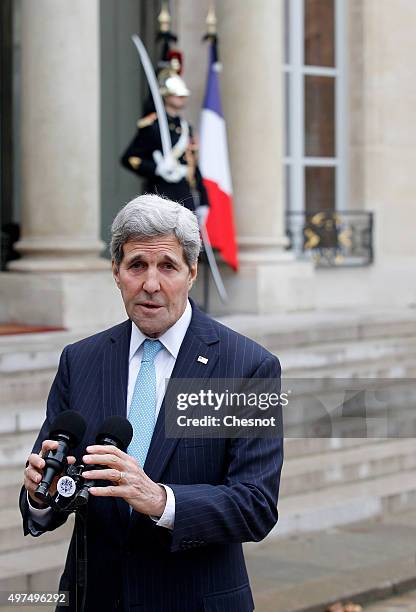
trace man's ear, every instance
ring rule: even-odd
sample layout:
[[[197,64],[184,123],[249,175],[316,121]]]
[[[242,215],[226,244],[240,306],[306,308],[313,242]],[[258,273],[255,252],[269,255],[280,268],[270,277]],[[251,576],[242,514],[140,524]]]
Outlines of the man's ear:
[[[112,271],[113,277],[118,288],[120,289],[119,273],[119,269],[114,260],[113,258],[112,263]]]
[[[194,281],[196,280],[197,274],[197,263],[196,263],[190,267],[189,287],[190,290],[193,285]]]

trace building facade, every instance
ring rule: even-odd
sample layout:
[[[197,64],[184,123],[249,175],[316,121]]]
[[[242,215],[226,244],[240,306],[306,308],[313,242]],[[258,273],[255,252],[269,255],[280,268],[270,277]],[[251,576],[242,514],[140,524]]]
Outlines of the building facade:
[[[366,306],[402,307],[416,304],[416,287],[411,281],[416,261],[416,245],[414,240],[416,176],[414,165],[416,132],[411,116],[416,98],[413,63],[416,5],[410,0],[227,0],[217,3],[223,105],[228,133],[240,267],[237,274],[221,266],[230,299],[227,305],[220,304],[213,288],[211,303],[213,313],[232,312],[270,313],[289,310]],[[145,86],[130,35],[139,31],[155,59],[155,35],[160,4],[143,0],[75,0],[69,4],[59,0],[10,0],[2,3],[2,80],[1,117],[1,227],[17,223],[22,231],[15,247],[21,258],[8,261],[0,275],[0,319],[72,327],[98,327],[115,322],[123,315],[105,252],[111,219],[123,203],[141,191],[139,182],[120,167],[118,157],[133,133],[142,108]],[[192,91],[187,115],[197,127],[206,78],[207,48],[201,41],[209,2],[171,1],[172,26],[185,57],[185,78]]]

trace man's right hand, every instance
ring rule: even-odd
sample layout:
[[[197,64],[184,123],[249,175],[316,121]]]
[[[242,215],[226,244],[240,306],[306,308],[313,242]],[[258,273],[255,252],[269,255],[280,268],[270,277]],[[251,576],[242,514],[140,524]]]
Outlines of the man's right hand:
[[[43,477],[43,470],[45,466],[45,460],[42,458],[51,450],[55,450],[58,446],[58,441],[46,440],[42,444],[40,454],[32,453],[28,459],[27,466],[24,471],[24,486],[26,489],[34,506],[38,508],[45,508],[49,506],[40,502],[35,496],[35,492]],[[49,491],[52,497],[56,491],[56,486],[61,474],[59,474],[53,479]],[[67,457],[68,464],[75,464],[75,457],[71,456]]]

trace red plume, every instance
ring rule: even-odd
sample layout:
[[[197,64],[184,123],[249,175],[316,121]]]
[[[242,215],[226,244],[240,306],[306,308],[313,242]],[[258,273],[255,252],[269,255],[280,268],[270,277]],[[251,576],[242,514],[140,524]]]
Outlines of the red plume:
[[[170,63],[172,59],[177,59],[179,63],[180,67],[178,74],[181,75],[183,71],[183,56],[182,52],[177,49],[170,49],[167,55],[167,59],[169,63]]]

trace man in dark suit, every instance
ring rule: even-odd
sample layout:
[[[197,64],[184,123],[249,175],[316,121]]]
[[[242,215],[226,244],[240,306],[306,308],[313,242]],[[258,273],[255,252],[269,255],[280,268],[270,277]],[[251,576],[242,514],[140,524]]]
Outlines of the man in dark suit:
[[[46,419],[28,461],[20,500],[25,532],[37,536],[62,524],[66,517],[49,508],[41,508],[33,495],[44,468],[43,454],[57,444],[47,439],[51,423],[62,410],[73,409],[81,413],[87,422],[86,434],[73,455],[89,464],[100,464],[103,469],[87,471],[84,476],[108,481],[108,486],[93,486],[88,504],[87,528],[88,548],[88,580],[86,611],[196,612],[201,611],[248,612],[254,609],[241,543],[262,540],[277,522],[277,502],[282,461],[282,438],[168,438],[165,433],[165,414],[174,409],[164,401],[164,379],[271,379],[279,391],[280,369],[278,359],[262,347],[204,315],[187,297],[196,275],[200,240],[196,217],[185,208],[154,195],[137,197],[119,212],[112,226],[113,274],[130,320],[65,348],[49,395]],[[101,422],[112,415],[128,416],[135,432],[127,454],[113,447],[92,444]],[[59,589],[69,590],[74,611],[77,551],[73,536]],[[151,428],[146,414],[150,406]]]

